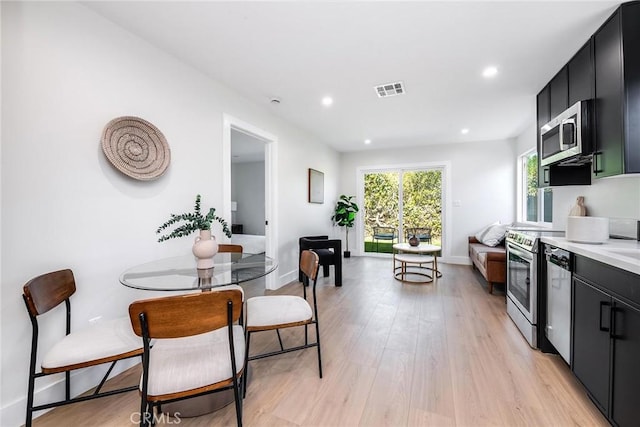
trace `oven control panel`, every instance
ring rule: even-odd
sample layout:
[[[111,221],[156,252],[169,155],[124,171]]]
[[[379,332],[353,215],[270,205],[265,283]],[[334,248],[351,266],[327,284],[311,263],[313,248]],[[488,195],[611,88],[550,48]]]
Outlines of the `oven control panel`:
[[[519,231],[513,230],[509,230],[507,234],[506,240],[511,243],[515,244],[529,251],[533,251],[537,246],[537,236],[532,235]]]

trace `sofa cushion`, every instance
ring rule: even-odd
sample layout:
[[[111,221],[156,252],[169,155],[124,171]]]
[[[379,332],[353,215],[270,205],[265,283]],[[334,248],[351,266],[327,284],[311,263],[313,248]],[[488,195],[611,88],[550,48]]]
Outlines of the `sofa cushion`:
[[[488,246],[493,247],[497,246],[499,244],[504,240],[507,229],[505,228],[508,226],[496,222],[486,227],[476,234],[475,236],[478,241]]]

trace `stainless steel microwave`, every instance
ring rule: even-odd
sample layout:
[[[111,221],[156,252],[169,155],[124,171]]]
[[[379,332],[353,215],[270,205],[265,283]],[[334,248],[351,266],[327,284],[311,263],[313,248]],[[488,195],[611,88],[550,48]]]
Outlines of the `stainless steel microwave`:
[[[539,152],[542,166],[558,163],[567,164],[583,164],[591,161],[592,150],[591,141],[591,100],[577,102],[545,125],[541,127]]]

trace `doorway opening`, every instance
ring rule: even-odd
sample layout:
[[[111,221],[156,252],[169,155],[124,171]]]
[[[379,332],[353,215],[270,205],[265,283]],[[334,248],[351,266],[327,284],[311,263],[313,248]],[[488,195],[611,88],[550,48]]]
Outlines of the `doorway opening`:
[[[262,254],[276,259],[277,241],[277,218],[276,205],[277,174],[275,168],[277,141],[276,137],[250,124],[225,114],[223,120],[223,192],[225,217],[231,218],[232,228],[231,243],[242,244],[244,252]],[[266,275],[266,289],[277,289],[277,275]]]
[[[392,253],[394,243],[408,242],[413,235],[421,241],[445,248],[443,244],[444,213],[446,165],[431,165],[427,166],[393,167],[371,170],[361,170],[362,213],[359,229],[362,240],[361,250],[366,255]]]

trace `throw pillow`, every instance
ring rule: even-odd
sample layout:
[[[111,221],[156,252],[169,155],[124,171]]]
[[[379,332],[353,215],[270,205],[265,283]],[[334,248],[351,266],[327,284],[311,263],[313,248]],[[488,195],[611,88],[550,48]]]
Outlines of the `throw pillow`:
[[[505,228],[508,227],[497,222],[486,227],[478,233],[475,236],[477,240],[488,246],[492,247],[496,246],[504,240],[507,229]]]

